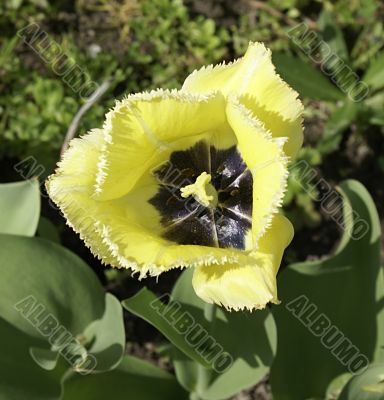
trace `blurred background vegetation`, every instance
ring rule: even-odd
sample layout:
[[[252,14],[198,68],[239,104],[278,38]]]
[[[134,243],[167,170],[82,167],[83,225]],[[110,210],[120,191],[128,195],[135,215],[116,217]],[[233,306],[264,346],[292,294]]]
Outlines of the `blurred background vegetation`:
[[[278,71],[300,94],[305,104],[305,145],[299,156],[316,169],[319,176],[333,185],[347,178],[355,178],[363,182],[372,195],[382,216],[384,195],[383,179],[384,167],[384,3],[376,0],[273,0],[264,2],[253,0],[112,0],[5,0],[0,3],[0,152],[1,182],[20,180],[20,173],[15,166],[27,157],[38,167],[41,181],[54,170],[67,129],[75,115],[86,100],[72,90],[16,33],[21,29],[34,22],[60,45],[63,52],[86,72],[91,80],[100,84],[107,79],[112,80],[108,92],[82,117],[77,135],[102,125],[105,113],[114,104],[114,100],[132,92],[161,87],[178,89],[188,73],[202,65],[231,60],[242,55],[250,41],[262,41],[273,50]],[[285,200],[285,211],[293,221],[297,234],[285,258],[290,262],[327,254],[333,247],[339,231],[308,193],[308,188],[298,182],[293,172]],[[362,101],[352,102],[290,38],[288,32],[302,21],[322,38],[330,47],[370,88],[369,95]],[[56,224],[63,243],[88,260],[91,256],[75,235],[64,226],[64,221],[47,201],[42,214]],[[41,223],[40,235],[47,234],[49,221]]]

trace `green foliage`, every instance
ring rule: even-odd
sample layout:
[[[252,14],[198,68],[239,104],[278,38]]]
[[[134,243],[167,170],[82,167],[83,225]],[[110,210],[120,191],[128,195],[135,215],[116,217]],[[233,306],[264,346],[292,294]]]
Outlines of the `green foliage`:
[[[380,89],[384,87],[384,52],[379,53],[372,61],[363,78],[364,81],[374,90]]]
[[[312,66],[298,58],[291,57],[285,54],[277,53],[273,53],[273,60],[278,72],[282,77],[285,80],[304,97],[308,97],[314,99],[332,101],[343,99],[344,96],[337,87],[330,83],[324,75]]]
[[[365,372],[360,375],[352,378],[343,389],[338,400],[384,400],[384,363],[372,364]]]
[[[304,226],[312,228],[319,225],[321,221],[321,216],[319,212],[315,207],[315,200],[319,194],[315,184],[317,180],[309,179],[298,166],[304,162],[309,169],[320,164],[321,160],[321,154],[317,149],[308,147],[300,150],[296,161],[290,167],[290,171],[287,184],[287,190],[284,199],[284,213],[292,222],[296,230],[301,230]],[[312,169],[313,173],[317,173],[316,169]]]
[[[230,313],[219,309],[216,314],[213,329],[204,316],[205,303],[196,296],[192,287],[192,269],[188,269],[181,276],[174,287],[170,303],[166,305],[147,290],[143,289],[138,295],[123,302],[125,308],[151,323],[165,335],[178,350],[173,351],[171,356],[175,365],[176,375],[184,388],[207,400],[218,400],[230,397],[243,389],[251,386],[259,381],[266,374],[273,359],[276,343],[276,336],[275,325],[271,314],[267,311],[260,311],[250,316],[240,313]],[[230,356],[226,371],[220,371],[219,367],[220,351],[213,354],[188,340],[187,333],[198,327],[203,327],[206,334],[211,336],[216,344]],[[209,375],[209,380],[206,386],[202,388],[199,368],[204,368]],[[242,332],[241,342],[239,342],[238,332]]]
[[[125,338],[122,309],[119,301],[109,293],[105,294],[98,280],[85,263],[71,252],[55,243],[37,238],[1,234],[0,239],[0,260],[3,276],[1,287],[2,299],[0,305],[0,333],[7,346],[1,346],[0,353],[0,394],[2,398],[18,400],[57,399],[103,399],[113,390],[114,398],[126,398],[127,391],[138,400],[148,400],[154,397],[166,400],[187,399],[186,394],[171,375],[145,362],[129,356],[123,358]],[[36,230],[38,218],[33,223],[28,220],[24,227],[18,223],[20,215],[14,211],[23,210],[23,204],[30,203],[37,209],[31,216],[39,215],[40,200],[35,202],[36,190],[39,196],[38,184],[36,180],[1,186],[4,199],[13,197],[13,201],[4,202],[0,205],[3,231],[32,236]],[[20,374],[25,375],[20,385]],[[114,368],[114,373],[107,373]]]
[[[110,294],[105,295],[102,287],[89,267],[80,259],[68,250],[53,242],[31,237],[36,230],[39,214],[40,199],[37,181],[2,185],[2,199],[14,199],[1,204],[2,226],[3,231],[10,234],[0,234],[0,259],[3,277],[1,281],[0,324],[1,338],[7,341],[7,346],[2,346],[0,352],[2,361],[0,369],[2,377],[0,384],[0,395],[17,400],[38,398],[45,399],[60,398],[61,388],[61,381],[71,368],[79,372],[93,373],[112,369],[121,362],[125,345],[125,336],[121,306],[118,300]],[[32,205],[33,222],[29,217],[24,223],[20,223],[24,204]],[[28,372],[22,388],[16,378],[24,369]]]
[[[108,77],[112,79],[111,91],[116,89],[113,97],[125,95],[131,92],[146,90],[158,87],[178,87],[188,72],[204,64],[219,62],[228,52],[226,45],[230,36],[224,28],[217,28],[214,21],[200,16],[190,17],[187,9],[180,0],[146,0],[141,2],[137,13],[124,19],[120,28],[122,32],[126,32],[120,39],[120,45],[113,52],[101,49],[95,54],[77,43],[74,32],[66,33],[59,36],[39,24],[41,31],[46,31],[51,41],[60,49],[60,53],[84,71],[86,75],[77,77],[83,84],[87,78],[99,84]],[[0,41],[0,71],[4,95],[0,96],[0,135],[2,142],[0,157],[8,156],[22,158],[28,155],[34,155],[38,161],[51,170],[70,122],[84,101],[60,76],[56,75],[52,68],[55,61],[46,64],[33,49],[49,54],[49,50],[44,50],[45,45],[37,43],[31,48],[15,36],[9,36]],[[33,9],[40,15],[42,22],[54,15],[56,9],[63,5],[50,6],[43,1],[41,4],[14,2],[13,6],[5,7],[5,18],[0,19],[0,28],[12,24],[18,28],[24,28],[27,24],[21,25],[22,20],[15,21],[13,11],[29,13]],[[94,105],[80,124],[79,134],[98,126],[102,126],[105,110],[114,105],[111,96],[106,95],[101,104]],[[105,2],[105,10],[112,22],[117,18],[111,3]],[[90,5],[83,5],[79,0],[78,9],[87,11]],[[97,26],[98,31],[104,27]],[[108,19],[104,22],[108,27]]]
[[[40,211],[40,193],[38,179],[31,179],[33,180],[4,184],[0,184],[0,233],[30,236],[34,236],[35,235],[39,219]]]
[[[124,400],[131,398],[137,400],[188,400],[188,395],[178,384],[174,376],[147,362],[131,356],[125,356],[119,366],[114,370],[103,374],[82,376],[76,375],[69,376],[64,382],[64,393],[61,400],[104,400],[112,396],[114,400]]]
[[[281,273],[279,281],[280,297],[285,306],[273,308],[278,332],[278,345],[277,354],[271,372],[271,382],[275,400],[295,400],[299,398],[323,397],[331,380],[348,371],[352,364],[347,362],[346,358],[338,359],[332,347],[326,348],[321,340],[326,331],[326,325],[316,325],[315,320],[323,315],[329,323],[334,325],[358,350],[363,356],[371,360],[380,356],[384,342],[384,311],[378,306],[382,302],[384,290],[383,272],[380,266],[380,222],[373,202],[365,188],[356,181],[344,181],[340,187],[344,202],[344,233],[338,248],[330,259],[294,264]],[[293,368],[287,369],[287,365],[294,359],[299,360]],[[298,305],[296,309],[292,304]]]
[[[320,30],[320,34],[323,40],[322,45],[320,50],[324,58],[328,56],[329,52],[326,45],[328,45],[330,50],[334,53],[344,61],[349,61],[349,56],[347,46],[344,39],[343,33],[339,26],[336,22],[335,18],[333,14],[325,10],[323,10],[319,16],[318,21],[318,25]]]
[[[182,385],[189,390],[208,400],[217,400],[229,397],[259,382],[266,374],[273,360],[276,348],[276,328],[274,320],[269,310],[261,310],[250,315],[236,312],[228,312],[221,309],[216,310],[214,322],[207,321],[207,311],[212,305],[205,304],[201,299],[197,297],[192,287],[192,281],[193,269],[188,269],[181,275],[172,291],[172,300],[181,303],[181,309],[189,312],[193,317],[195,322],[200,323],[222,348],[224,352],[229,354],[234,362],[224,371],[217,368],[218,358],[214,362],[215,371],[208,370],[208,382],[201,386],[201,377],[199,373],[199,366],[195,366],[196,373],[189,374],[189,378],[194,377],[192,386],[181,377],[186,376],[191,369],[190,360],[176,353],[174,359],[176,374]],[[241,340],[239,341],[239,332],[241,332]]]
[[[59,365],[52,371],[46,371],[39,366],[29,354],[29,350],[31,346],[38,346],[42,343],[17,329],[0,317],[0,336],[6,345],[1,346],[0,355],[1,355],[0,372],[1,376],[0,387],[0,391],[2,399],[27,400],[50,400],[60,398],[61,391],[60,382],[61,375],[65,372],[65,365]],[[21,385],[21,376],[23,378]]]
[[[324,133],[319,143],[318,149],[321,154],[328,154],[338,149],[342,138],[342,133],[352,125],[356,119],[358,112],[358,105],[348,99],[336,105],[324,127]]]
[[[180,335],[171,323],[165,319],[163,315],[166,310],[166,306],[151,292],[144,288],[137,294],[133,297],[124,301],[123,306],[129,311],[139,316],[156,327],[161,332],[178,348],[191,358],[208,368],[209,365],[200,354],[193,349],[184,339],[183,335]]]
[[[54,79],[42,78],[36,73],[31,76],[26,76],[24,82],[19,80],[17,85],[12,85],[15,91],[8,96],[1,98],[3,133],[3,139],[15,146],[11,148],[16,156],[18,151],[22,152],[26,151],[22,144],[34,147],[41,145],[47,145],[54,149],[59,149],[62,143],[62,138],[77,109],[77,103],[73,98],[64,94],[64,89],[60,82]],[[3,147],[2,150],[7,152],[7,147]]]
[[[375,20],[375,15],[378,11],[376,2],[368,0],[359,8],[359,2],[348,3],[343,1],[333,2],[324,1],[322,10],[318,15],[315,29],[302,22],[289,29],[288,34],[293,39],[290,45],[292,54],[275,52],[273,57],[278,73],[297,90],[302,98],[322,101],[321,106],[328,110],[323,116],[317,114],[316,119],[324,125],[322,133],[312,146],[319,159],[324,162],[340,151],[345,138],[351,136],[352,142],[368,147],[369,143],[368,139],[369,135],[382,135],[381,129],[384,124],[384,99],[382,91],[384,81],[382,75],[384,58],[382,52],[374,54],[384,46],[383,24]],[[287,213],[294,221],[296,229],[306,225],[312,226],[322,221],[321,215],[316,212],[314,203],[309,193],[313,189],[303,190],[291,177],[288,182],[288,191],[285,202],[289,206]],[[364,45],[373,49],[371,57],[362,58],[362,53],[366,53],[369,49],[361,50]],[[354,89],[360,85],[362,96],[354,96]],[[377,170],[381,169],[380,159],[378,155]],[[362,21],[373,26],[370,28],[362,25]],[[319,163],[309,160],[309,164],[314,166]],[[359,24],[351,15],[359,16]],[[374,153],[378,149],[374,147],[370,150]],[[296,205],[292,210],[291,204]]]
[[[131,36],[127,50],[126,57],[132,70],[130,78],[132,85],[132,90],[140,90],[158,87],[178,87],[188,72],[202,65],[217,62],[227,54],[226,44],[229,38],[226,30],[216,28],[214,21],[200,16],[193,19],[189,16],[187,9],[180,0],[157,0],[153,1],[143,0],[141,7],[141,15],[128,22]]]

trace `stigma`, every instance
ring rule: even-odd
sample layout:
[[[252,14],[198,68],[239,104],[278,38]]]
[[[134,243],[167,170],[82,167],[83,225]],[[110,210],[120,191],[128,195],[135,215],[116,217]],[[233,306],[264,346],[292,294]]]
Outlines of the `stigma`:
[[[185,186],[180,189],[181,195],[183,198],[187,198],[192,195],[200,204],[206,207],[213,208],[217,207],[218,200],[218,196],[216,190],[211,183],[212,176],[206,172],[202,172],[196,179],[195,183]]]

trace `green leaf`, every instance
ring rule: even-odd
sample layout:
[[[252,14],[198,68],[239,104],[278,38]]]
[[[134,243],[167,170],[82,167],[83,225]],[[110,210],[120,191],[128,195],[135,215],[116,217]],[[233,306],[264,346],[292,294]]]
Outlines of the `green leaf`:
[[[318,150],[323,154],[327,154],[338,149],[341,140],[343,131],[347,129],[355,120],[358,112],[358,107],[356,102],[346,100],[341,106],[336,106],[336,108],[329,118],[325,126],[324,130],[324,134],[318,146]]]
[[[365,372],[360,375],[353,377],[344,388],[338,400],[384,400],[384,364],[374,364],[369,367]]]
[[[369,121],[369,123],[373,125],[384,126],[384,111],[380,112],[382,113],[377,113],[377,114],[372,116]]]
[[[32,346],[40,346],[41,342],[23,333],[12,326],[0,317],[0,335],[2,342],[0,349],[0,396],[2,399],[23,400],[50,400],[59,399],[61,391],[60,378],[62,372],[59,367],[54,371],[47,371],[41,368],[33,359],[30,355],[28,349]]]
[[[125,345],[125,332],[123,320],[122,308],[120,302],[112,295],[108,293],[106,295],[106,306],[104,314],[102,318],[91,323],[86,329],[83,334],[86,341],[92,343],[92,344],[88,350],[96,359],[97,363],[95,367],[95,371],[106,371],[112,369],[118,365],[123,357]]]
[[[324,59],[333,53],[342,59],[347,62],[349,57],[347,47],[341,30],[337,24],[332,14],[324,10],[323,10],[320,15],[318,20],[318,24],[323,41],[321,50],[323,55]],[[326,47],[325,43],[328,45]]]
[[[111,398],[114,400],[125,400],[129,399],[140,400],[187,400],[189,395],[182,389],[173,376],[149,363],[131,356],[125,356],[120,364],[115,370],[101,374],[83,376],[79,375],[73,375],[68,379],[64,381],[64,394],[62,400],[103,400]]]
[[[341,375],[340,375],[333,380],[332,380],[327,389],[326,394],[326,399],[337,399],[341,392],[344,386],[346,385],[353,375],[350,373],[346,373]]]
[[[319,71],[314,67],[298,58],[293,57],[282,53],[277,53],[275,52],[272,57],[278,73],[303,97],[314,99],[330,101],[336,101],[345,98],[344,94],[334,85]]]
[[[188,356],[201,364],[208,367],[209,363],[197,352],[187,342],[184,335],[180,334],[174,327],[174,322],[172,315],[167,316],[167,306],[151,292],[148,289],[144,288],[134,296],[122,302],[124,308],[145,320],[154,326],[178,348]]]
[[[37,229],[37,233],[40,238],[42,238],[53,241],[54,242],[60,244],[60,237],[57,229],[55,225],[48,219],[44,217],[40,216],[40,217]]]
[[[30,179],[32,180],[10,183],[6,183],[0,184],[0,233],[30,236],[34,236],[38,224],[40,212],[40,196],[39,183],[37,179]]]
[[[42,338],[40,331],[44,320],[50,314],[60,324],[70,331],[73,336],[80,334],[92,321],[102,318],[104,311],[104,291],[96,276],[82,260],[68,250],[52,242],[37,238],[31,238],[8,235],[0,235],[0,264],[2,268],[2,278],[0,282],[0,290],[2,297],[0,304],[0,316],[19,329],[34,337]]]
[[[217,308],[213,330],[204,317],[204,308],[205,304],[195,293],[191,284],[192,280],[193,268],[185,270],[177,282],[172,293],[173,302],[180,304],[182,310],[187,311],[194,319],[195,325],[200,323],[215,340],[218,345],[222,346],[222,354],[227,353],[231,356],[232,362],[226,370],[221,371],[217,369],[211,373],[211,381],[207,389],[199,395],[208,400],[216,400],[228,398],[242,390],[255,384],[266,375],[273,360],[276,347],[276,327],[272,316],[268,310],[261,310],[253,313],[229,312]],[[186,357],[181,357],[176,354],[175,359],[176,374],[182,385],[190,390],[197,390],[192,384],[197,381],[197,370]]]
[[[383,272],[380,267],[380,223],[375,206],[367,190],[357,181],[349,180],[342,183],[340,190],[343,197],[345,228],[339,245],[334,255],[326,259],[294,264],[283,270],[278,279],[279,295],[282,305],[273,308],[278,332],[278,347],[276,356],[271,372],[271,382],[274,400],[294,400],[315,397],[323,398],[330,382],[353,367],[353,362],[359,354],[367,361],[379,356],[384,344],[383,329],[384,325],[383,300],[384,287]],[[335,352],[339,343],[329,344],[329,350],[323,345],[322,340],[327,332],[334,332],[332,326],[340,330],[341,334],[339,344],[345,338],[359,350],[343,358],[344,364],[331,351]],[[329,321],[322,327],[312,323],[323,316]]]
[[[199,375],[199,364],[174,347],[171,356],[177,379],[180,384],[187,390],[192,393],[197,390]]]
[[[384,125],[384,91],[379,91],[374,95],[366,99],[364,103],[366,107],[364,111],[364,115],[368,115],[369,121],[370,124],[382,126]]]
[[[54,369],[56,367],[59,355],[59,353],[54,351],[49,350],[42,348],[34,347],[30,347],[29,351],[31,356],[36,363],[42,368],[49,371]]]
[[[125,344],[125,336],[121,304],[114,296],[105,293],[95,274],[80,258],[64,248],[52,242],[37,238],[32,238],[10,235],[0,235],[0,262],[2,268],[0,316],[15,327],[30,337],[31,341],[39,339],[40,345],[31,344],[31,348],[27,350],[40,368],[50,370],[56,367],[57,353],[61,354],[59,360],[67,367],[82,373],[98,372],[112,369],[119,363],[123,355]]]
[[[374,90],[384,88],[384,52],[381,52],[371,63],[364,76],[363,77],[363,81],[369,85]]]

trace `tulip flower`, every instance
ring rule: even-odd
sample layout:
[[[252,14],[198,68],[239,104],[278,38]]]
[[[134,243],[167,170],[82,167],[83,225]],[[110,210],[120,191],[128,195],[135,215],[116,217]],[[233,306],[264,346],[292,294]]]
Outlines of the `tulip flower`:
[[[194,268],[193,286],[197,295],[207,302],[235,310],[264,308],[268,302],[278,303],[276,277],[283,253],[293,237],[292,224],[279,212],[286,187],[289,161],[294,158],[302,143],[302,105],[295,92],[275,72],[270,53],[261,43],[251,43],[244,57],[232,63],[206,67],[192,73],[186,80],[181,90],[158,90],[130,95],[117,103],[107,115],[103,128],[94,130],[81,138],[73,140],[46,186],[50,196],[60,208],[69,223],[95,255],[106,264],[119,268],[129,268],[143,277],[148,275],[155,276],[174,268]]]

